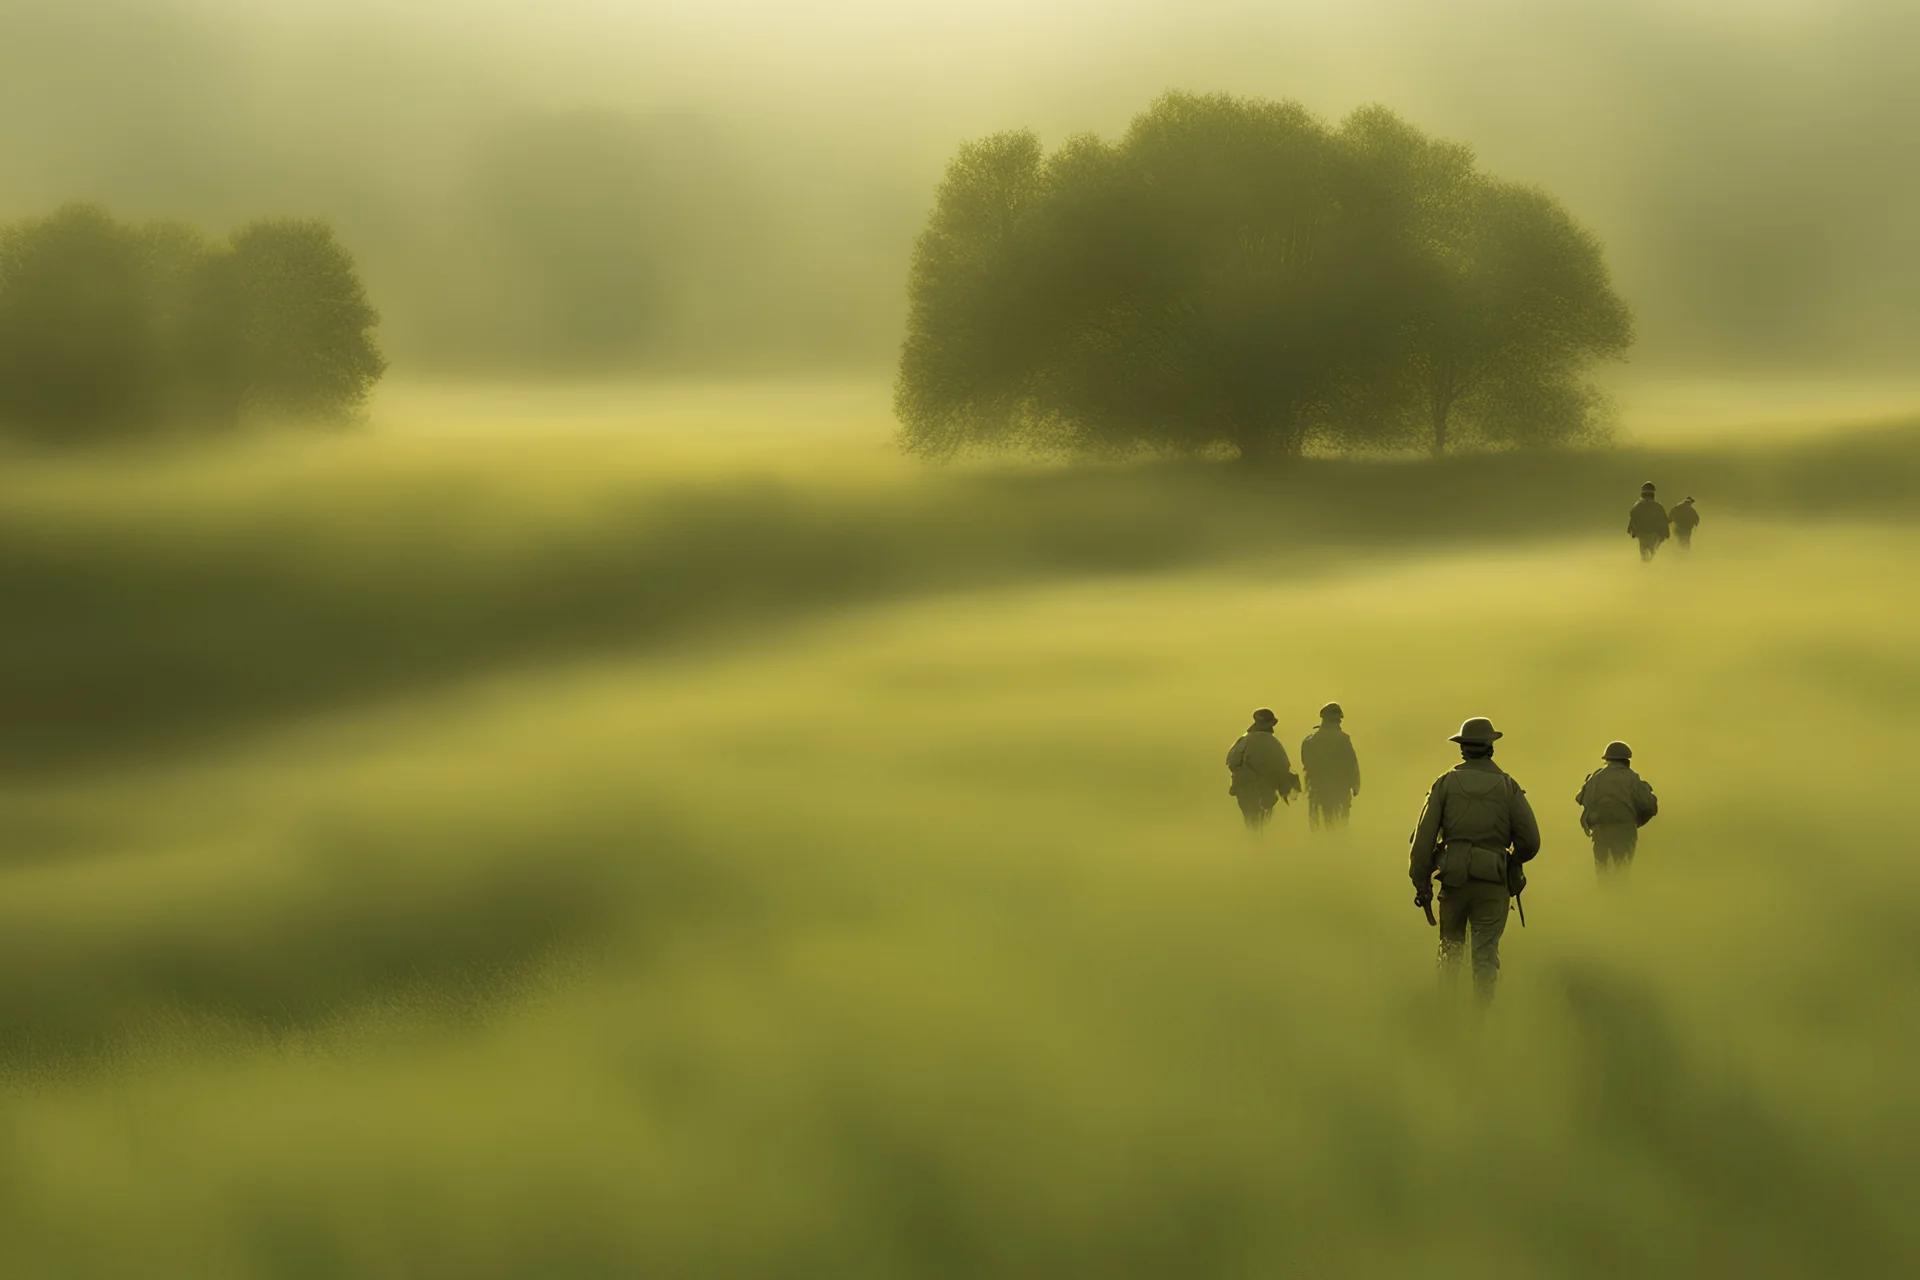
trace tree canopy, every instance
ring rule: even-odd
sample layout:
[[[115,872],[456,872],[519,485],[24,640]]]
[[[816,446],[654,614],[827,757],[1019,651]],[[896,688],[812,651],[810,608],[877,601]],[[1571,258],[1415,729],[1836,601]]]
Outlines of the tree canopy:
[[[949,167],[911,265],[908,327],[895,398],[907,449],[933,457],[1004,447],[1083,453],[1230,449],[1249,462],[1296,456],[1314,439],[1347,446],[1553,443],[1594,435],[1598,398],[1585,379],[1594,361],[1624,352],[1631,340],[1631,316],[1612,290],[1600,245],[1547,194],[1480,174],[1468,148],[1428,138],[1383,108],[1366,108],[1332,129],[1295,103],[1173,93],[1160,99],[1115,143],[1077,136],[1049,155],[1029,132],[1004,133],[964,146]]]
[[[73,204],[47,217],[0,227],[0,431],[43,442],[78,442],[175,425],[230,426],[251,413],[316,419],[346,416],[360,406],[386,367],[372,336],[377,320],[349,256],[323,222],[283,219],[255,221],[219,242],[179,223],[123,224],[95,206]]]

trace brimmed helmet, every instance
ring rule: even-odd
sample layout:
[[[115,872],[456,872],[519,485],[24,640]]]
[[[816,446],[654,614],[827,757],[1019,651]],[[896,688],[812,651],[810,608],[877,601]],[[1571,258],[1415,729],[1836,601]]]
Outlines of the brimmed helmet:
[[[1481,745],[1489,745],[1505,735],[1494,729],[1490,719],[1483,717],[1474,717],[1464,721],[1458,733],[1452,736],[1449,740],[1455,743]]]

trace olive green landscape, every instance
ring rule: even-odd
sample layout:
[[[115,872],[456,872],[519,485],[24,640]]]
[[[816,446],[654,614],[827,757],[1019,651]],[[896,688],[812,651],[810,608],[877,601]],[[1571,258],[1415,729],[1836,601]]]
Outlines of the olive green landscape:
[[[1920,427],[1889,424],[1748,441],[1410,461],[1308,460],[1264,477],[1224,464],[923,472],[892,457],[870,394],[771,389],[705,399],[574,405],[572,426],[473,425],[459,397],[397,396],[364,433],[187,455],[16,460],[0,508],[0,831],[0,1125],[6,1134],[0,1270],[16,1276],[1717,1275],[1898,1274],[1920,1264],[1909,1064],[1920,1047],[1920,893],[1897,768],[1920,706],[1920,615],[1901,586],[1920,572]],[[1546,831],[1498,1002],[1484,1021],[1435,999],[1432,932],[1409,902],[1404,839],[1467,714],[1491,714]],[[1343,702],[1367,775],[1350,830],[1311,835],[1297,806],[1259,840],[1241,831],[1219,760],[1254,705],[1272,705],[1295,743],[1328,698]],[[1627,737],[1663,802],[1627,884],[1599,889],[1570,798],[1612,737]],[[1622,525],[1645,477],[1698,496],[1706,519],[1692,553],[1641,565]]]

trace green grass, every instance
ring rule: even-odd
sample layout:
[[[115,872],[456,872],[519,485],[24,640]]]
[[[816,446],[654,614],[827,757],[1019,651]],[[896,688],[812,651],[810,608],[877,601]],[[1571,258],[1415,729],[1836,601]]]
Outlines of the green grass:
[[[882,467],[837,481],[800,463],[752,481],[624,464],[545,470],[455,443],[444,472],[347,441],[331,470],[276,458],[183,462],[148,484],[68,466],[26,475],[3,506],[7,735],[0,884],[0,1274],[77,1276],[1770,1276],[1903,1274],[1920,1264],[1910,1065],[1920,1045],[1920,885],[1898,769],[1920,711],[1920,614],[1896,587],[1920,569],[1910,433],[1732,451],[1315,468],[1258,482],[1202,469],[919,478]],[[1487,1019],[1436,998],[1430,930],[1408,900],[1404,839],[1456,723],[1480,712],[1508,731],[1499,758],[1531,791],[1548,838]],[[1262,841],[1240,832],[1220,759],[1253,705],[1273,705],[1296,740],[1328,697],[1345,703],[1367,777],[1350,830],[1317,837],[1289,810]],[[1600,890],[1570,798],[1611,737],[1629,738],[1664,803],[1627,885]],[[1642,566],[1616,525],[1645,470],[1698,494],[1708,517],[1693,555]]]

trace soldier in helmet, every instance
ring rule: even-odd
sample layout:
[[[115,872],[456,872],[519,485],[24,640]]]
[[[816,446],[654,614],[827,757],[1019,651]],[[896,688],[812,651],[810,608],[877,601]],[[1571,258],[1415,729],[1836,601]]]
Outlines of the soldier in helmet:
[[[1672,531],[1677,540],[1679,550],[1686,551],[1690,549],[1691,537],[1701,520],[1694,506],[1695,500],[1691,495],[1672,508],[1669,514]]]
[[[1343,710],[1338,703],[1330,703],[1321,708],[1321,724],[1301,744],[1302,762],[1311,825],[1314,829],[1344,825],[1348,818],[1352,801],[1360,789],[1360,772],[1353,744],[1342,728]]]
[[[1445,975],[1457,974],[1470,927],[1472,966],[1476,994],[1483,1005],[1491,1001],[1499,969],[1498,949],[1512,897],[1526,887],[1521,865],[1537,855],[1541,840],[1536,818],[1521,786],[1493,762],[1494,744],[1502,736],[1486,718],[1469,718],[1449,741],[1459,744],[1462,762],[1434,782],[1412,838],[1410,865],[1416,905],[1424,909],[1433,902],[1433,878],[1439,877],[1440,964]]]
[[[1260,830],[1266,826],[1277,801],[1292,795],[1300,786],[1287,754],[1273,732],[1278,719],[1270,709],[1262,708],[1253,712],[1253,724],[1231,747],[1226,758],[1232,781],[1229,793],[1238,801],[1248,830]]]
[[[1650,481],[1642,485],[1640,501],[1631,509],[1627,532],[1638,540],[1642,561],[1650,561],[1669,534],[1669,517],[1667,511],[1655,499],[1656,486]]]
[[[1574,799],[1582,807],[1581,824],[1592,841],[1597,872],[1604,876],[1612,869],[1624,870],[1631,862],[1637,846],[1637,831],[1658,813],[1658,800],[1649,784],[1631,768],[1632,749],[1623,741],[1610,742],[1603,754],[1604,766],[1589,776]]]

